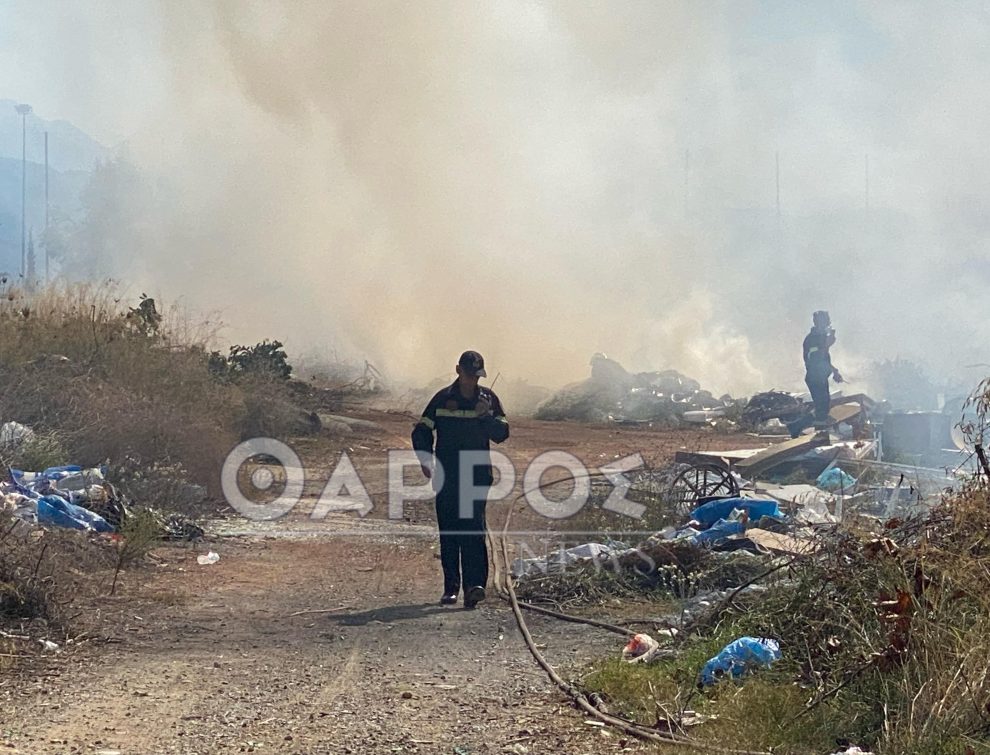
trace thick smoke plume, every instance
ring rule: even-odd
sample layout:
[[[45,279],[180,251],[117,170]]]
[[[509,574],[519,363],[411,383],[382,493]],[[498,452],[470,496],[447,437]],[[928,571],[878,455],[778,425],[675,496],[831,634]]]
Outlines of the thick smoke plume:
[[[978,334],[990,310],[985,200],[990,173],[990,106],[983,93],[990,68],[990,21],[980,5],[720,3],[500,2],[253,3],[236,0],[170,0],[148,7],[143,23],[157,32],[144,49],[162,83],[161,96],[127,146],[132,159],[157,178],[158,194],[143,248],[121,261],[121,277],[223,312],[235,338],[280,337],[294,350],[366,357],[394,376],[422,381],[451,370],[458,351],[476,347],[494,370],[550,385],[585,376],[590,354],[602,350],[633,369],[678,368],[718,392],[801,385],[800,344],[814,309],[829,308],[840,337],[835,359],[861,385],[870,360],[902,356],[922,361],[938,374],[966,374],[963,365],[989,361],[990,344]]]

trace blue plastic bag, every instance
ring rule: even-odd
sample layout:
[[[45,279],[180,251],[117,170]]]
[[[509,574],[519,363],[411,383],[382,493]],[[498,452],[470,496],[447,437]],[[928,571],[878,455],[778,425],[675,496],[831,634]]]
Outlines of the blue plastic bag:
[[[98,515],[84,508],[72,504],[58,496],[51,495],[42,497],[37,501],[37,514],[38,522],[44,524],[50,524],[60,527],[79,530],[90,530],[105,533],[114,531],[113,527]]]
[[[41,475],[50,480],[56,480],[73,473],[77,473],[83,471],[82,467],[78,465],[63,465],[59,466],[46,468],[41,474]]]
[[[816,480],[816,484],[820,489],[832,492],[843,490],[849,490],[857,484],[857,480],[846,473],[840,468],[836,466],[826,470],[821,473]]]
[[[702,505],[691,512],[691,518],[696,521],[704,527],[708,527],[723,519],[729,517],[734,509],[740,509],[746,511],[750,520],[754,522],[765,516],[782,519],[783,517],[777,501],[770,499],[756,499],[736,497],[714,500]]]
[[[720,678],[726,676],[737,678],[755,668],[768,667],[774,662],[780,659],[781,655],[778,642],[771,639],[748,637],[742,637],[728,644],[720,653],[705,663],[700,675],[700,683],[705,686],[713,685]]]
[[[712,545],[733,535],[741,533],[745,531],[745,525],[740,521],[734,521],[721,519],[706,530],[691,537],[691,542],[701,545]]]

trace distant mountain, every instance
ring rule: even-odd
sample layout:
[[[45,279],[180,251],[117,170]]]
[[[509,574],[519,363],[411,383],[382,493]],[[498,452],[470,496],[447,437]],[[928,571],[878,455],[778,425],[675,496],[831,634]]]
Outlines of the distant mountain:
[[[34,113],[27,115],[26,130],[27,160],[44,164],[44,132],[49,132],[49,163],[51,168],[61,171],[91,170],[96,161],[109,159],[112,153],[109,149],[69,122],[62,120],[46,120]],[[20,160],[22,152],[22,128],[21,117],[15,110],[17,104],[14,100],[0,99],[0,158],[7,157]]]

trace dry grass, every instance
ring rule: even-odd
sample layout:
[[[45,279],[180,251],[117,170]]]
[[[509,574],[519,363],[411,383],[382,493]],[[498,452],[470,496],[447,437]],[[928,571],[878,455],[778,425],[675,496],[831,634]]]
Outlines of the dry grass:
[[[75,285],[47,288],[27,298],[14,296],[0,302],[0,420],[17,420],[43,433],[54,432],[69,461],[86,465],[132,456],[148,463],[159,461],[182,464],[193,480],[216,490],[219,468],[228,450],[244,435],[259,430],[271,433],[291,430],[291,392],[282,381],[256,379],[237,381],[220,381],[208,368],[208,343],[215,335],[215,324],[208,320],[196,322],[174,307],[151,322],[120,301],[112,286]]]
[[[159,517],[144,507],[197,514],[184,504],[196,494],[192,481],[216,493],[223,459],[241,437],[256,434],[287,435],[306,428],[293,387],[256,369],[251,375],[221,376],[210,369],[210,351],[217,325],[209,320],[197,321],[175,307],[161,311],[143,297],[133,308],[122,302],[112,285],[53,286],[27,296],[9,292],[0,302],[0,422],[14,420],[34,429],[34,437],[16,448],[0,448],[0,464],[33,470],[68,463],[94,466],[109,462],[111,481],[136,502],[116,544],[80,532],[40,528],[0,517],[0,624],[45,636],[87,623],[85,614],[75,620],[67,608],[75,596],[111,593],[119,570],[140,561],[157,538]]]
[[[80,594],[91,594],[110,581],[115,559],[113,547],[109,541],[83,532],[56,529],[50,530],[35,528],[8,517],[0,517],[0,624],[9,627],[35,627],[40,627],[44,634],[64,633],[71,619],[70,605]]]

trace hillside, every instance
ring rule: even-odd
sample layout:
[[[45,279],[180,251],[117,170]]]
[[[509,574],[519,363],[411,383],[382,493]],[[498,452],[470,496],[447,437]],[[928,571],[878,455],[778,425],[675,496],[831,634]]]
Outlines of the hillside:
[[[43,253],[40,244],[45,218],[44,134],[49,132],[50,204],[52,220],[75,217],[80,209],[80,195],[87,183],[90,171],[97,161],[110,159],[111,151],[69,122],[62,120],[46,120],[32,113],[27,119],[27,229],[33,229],[38,250],[39,272]],[[0,273],[19,273],[21,260],[21,182],[22,125],[13,100],[0,99]]]

